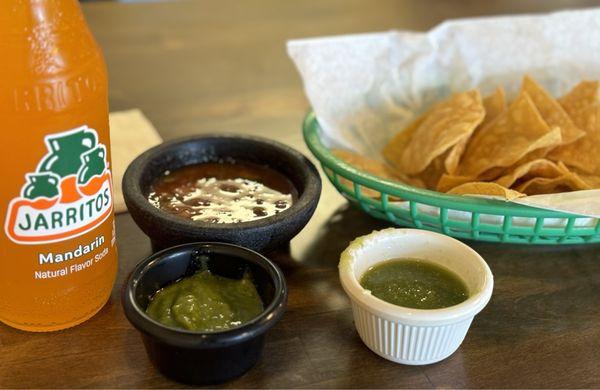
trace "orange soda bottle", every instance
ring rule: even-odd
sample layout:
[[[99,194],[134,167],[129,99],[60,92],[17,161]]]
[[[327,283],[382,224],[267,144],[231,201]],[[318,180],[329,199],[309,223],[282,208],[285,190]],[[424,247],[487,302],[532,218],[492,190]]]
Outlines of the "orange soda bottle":
[[[77,0],[0,0],[0,176],[1,180],[0,213],[3,229],[0,235],[0,321],[16,328],[31,331],[51,331],[71,327],[88,319],[100,310],[109,298],[117,271],[108,117],[107,73],[101,52],[87,26]]]

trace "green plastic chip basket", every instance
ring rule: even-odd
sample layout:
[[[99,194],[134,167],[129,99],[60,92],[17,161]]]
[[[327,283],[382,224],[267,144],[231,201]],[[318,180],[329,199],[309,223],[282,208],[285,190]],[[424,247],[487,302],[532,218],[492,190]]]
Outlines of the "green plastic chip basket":
[[[600,220],[593,218],[534,208],[504,201],[464,196],[451,195],[413,187],[402,183],[384,179],[356,169],[335,157],[321,140],[320,127],[312,110],[307,114],[303,126],[304,139],[310,150],[320,162],[327,177],[340,193],[367,213],[377,218],[387,220],[397,225],[413,227],[435,231],[459,238],[493,242],[536,244],[580,244],[600,242]],[[380,193],[378,198],[368,197],[363,194],[367,188]]]

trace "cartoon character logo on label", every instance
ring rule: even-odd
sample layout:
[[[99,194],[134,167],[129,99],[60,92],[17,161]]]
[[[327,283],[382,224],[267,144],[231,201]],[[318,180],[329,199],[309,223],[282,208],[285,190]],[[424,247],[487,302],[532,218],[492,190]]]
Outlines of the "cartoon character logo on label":
[[[25,175],[25,180],[20,196],[10,202],[5,225],[5,232],[12,241],[23,244],[38,244],[62,241],[86,233],[101,224],[112,213],[113,201],[111,173],[106,160],[106,146],[98,142],[97,131],[84,125],[71,130],[46,136],[45,141],[48,152],[40,161],[35,171]]]

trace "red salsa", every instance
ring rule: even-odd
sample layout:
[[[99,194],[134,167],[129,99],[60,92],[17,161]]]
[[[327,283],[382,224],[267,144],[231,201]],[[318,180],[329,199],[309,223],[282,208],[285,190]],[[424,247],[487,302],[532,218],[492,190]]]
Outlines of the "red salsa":
[[[188,166],[172,171],[168,171],[152,185],[148,199],[155,207],[178,216],[196,221],[215,223],[234,223],[250,221],[272,216],[290,207],[297,196],[296,190],[290,180],[279,172],[268,167],[252,163],[204,163]]]

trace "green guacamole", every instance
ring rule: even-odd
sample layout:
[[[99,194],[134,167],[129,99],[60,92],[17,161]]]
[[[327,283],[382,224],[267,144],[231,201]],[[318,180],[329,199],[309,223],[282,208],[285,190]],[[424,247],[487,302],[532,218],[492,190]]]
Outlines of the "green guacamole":
[[[263,303],[247,271],[242,279],[232,279],[213,274],[207,270],[203,270],[180,280],[158,291],[152,299],[146,311],[149,316],[161,323],[168,326],[195,331],[220,331],[239,326],[258,316],[263,310]]]
[[[371,291],[372,295],[385,301],[400,306],[418,309],[434,309],[450,307],[465,301],[468,297],[468,290],[464,282],[453,272],[441,266],[426,261],[415,259],[393,259],[378,264],[372,267],[363,274],[360,281],[362,287]]]

